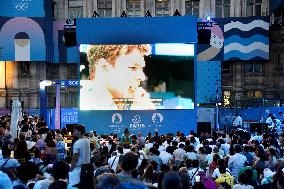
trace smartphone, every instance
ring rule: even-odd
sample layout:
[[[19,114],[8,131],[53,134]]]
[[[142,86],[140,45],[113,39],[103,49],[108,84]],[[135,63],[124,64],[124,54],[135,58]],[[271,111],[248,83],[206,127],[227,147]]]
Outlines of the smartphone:
[[[200,182],[200,176],[195,176],[195,180],[196,182]]]

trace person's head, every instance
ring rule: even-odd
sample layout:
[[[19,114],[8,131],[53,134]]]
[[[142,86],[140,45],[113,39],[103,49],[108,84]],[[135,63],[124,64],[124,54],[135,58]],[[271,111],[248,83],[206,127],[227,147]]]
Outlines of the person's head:
[[[17,176],[22,182],[26,183],[30,180],[35,178],[37,173],[39,172],[39,168],[35,163],[31,162],[24,162],[26,163],[22,163],[17,169]]]
[[[277,188],[280,189],[284,189],[284,178],[282,177],[280,177],[277,182]]]
[[[128,171],[129,172],[133,170],[137,167],[138,163],[138,155],[133,152],[129,152],[127,153],[123,156],[121,164],[122,168],[124,171]]]
[[[106,85],[108,91],[116,98],[133,98],[136,91],[140,85],[140,82],[145,80],[145,75],[143,71],[145,64],[144,55],[148,55],[150,51],[150,45],[95,45],[90,47],[88,53],[88,58],[91,65],[90,68],[90,80],[96,80],[102,82]]]
[[[224,166],[219,166],[219,170],[221,174],[225,174],[226,172],[226,167]]]
[[[11,154],[11,149],[7,146],[9,145],[3,145],[2,148],[2,154],[4,158],[9,158]]]
[[[192,160],[192,164],[191,162],[193,168],[198,168],[199,166],[199,160]]]
[[[0,172],[0,189],[14,188],[13,187],[13,185],[11,180],[7,174],[3,172]]]
[[[240,174],[239,178],[239,182],[242,184],[248,185],[247,184],[249,183],[250,177],[245,173],[241,173],[243,174]]]
[[[63,181],[59,180],[61,181],[56,181],[58,180],[55,181],[49,185],[48,189],[67,189],[68,185],[67,182]]]
[[[82,125],[76,125],[74,128],[74,135],[77,137],[84,135],[85,131],[85,127]]]
[[[96,188],[99,189],[109,189],[114,188],[118,185],[120,184],[120,180],[118,178],[116,174],[109,173],[105,173],[97,177],[97,183]]]
[[[162,184],[162,188],[165,189],[170,189],[174,188],[177,189],[181,189],[182,187],[181,178],[178,172],[172,171],[170,171],[166,173],[163,178]]]
[[[239,153],[243,150],[242,149],[240,145],[235,145],[234,147],[234,151],[235,153]]]
[[[55,180],[64,179],[66,179],[68,176],[68,174],[70,170],[70,166],[64,161],[58,161],[53,164],[52,175]]]
[[[206,151],[204,147],[200,147],[198,152],[200,153],[198,154],[206,154]]]

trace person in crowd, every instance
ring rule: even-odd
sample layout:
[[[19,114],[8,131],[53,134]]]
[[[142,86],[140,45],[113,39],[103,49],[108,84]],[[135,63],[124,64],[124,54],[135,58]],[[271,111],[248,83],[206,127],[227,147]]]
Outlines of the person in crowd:
[[[11,180],[7,174],[1,171],[0,172],[0,189],[13,189],[13,185]]]
[[[162,183],[162,188],[165,189],[174,189],[172,188],[178,189],[182,189],[182,183],[181,178],[178,172],[172,171],[170,171],[166,173],[163,178]]]
[[[125,154],[124,154],[122,158],[121,164],[122,172],[121,171],[118,175],[118,179],[119,177],[120,182],[133,182],[137,181],[134,177],[133,179],[132,173],[136,168],[138,164],[138,155],[133,152],[129,152]]]
[[[241,128],[243,123],[243,122],[242,118],[240,114],[238,114],[234,120],[233,123],[233,127],[234,129],[239,128]]]
[[[250,147],[247,145],[246,144],[243,148],[242,156],[243,154],[247,159],[247,164],[251,166],[253,163],[253,157],[250,151]]]
[[[196,181],[196,178],[195,177],[199,174],[197,173],[203,171],[204,173],[204,170],[199,167],[199,161],[197,160],[193,160],[191,164],[192,164],[192,169],[188,171],[188,173],[192,187]]]
[[[53,136],[51,132],[48,132],[45,139],[46,148],[45,146],[44,156],[50,160],[50,162],[53,162],[55,160],[57,151],[56,146],[56,144],[54,140]]]
[[[31,162],[24,162],[26,163],[22,163],[17,169],[17,171],[16,176],[17,174],[17,178],[13,183],[13,187],[16,188],[33,188],[33,187],[35,183],[36,174],[39,172],[39,168],[38,167],[35,163]],[[29,182],[30,181],[32,182]]]
[[[218,186],[225,182],[226,183],[232,188],[233,188],[234,182],[234,177],[232,177],[230,173],[228,173],[227,169],[224,165],[220,165],[222,166],[219,166],[219,170],[220,174],[218,176],[215,181],[218,187],[220,187]]]
[[[64,160],[66,157],[66,146],[64,140],[63,142],[63,138],[61,134],[57,134],[56,137],[56,156],[57,160]]]
[[[157,169],[159,172],[160,168],[161,164],[162,164],[162,160],[160,156],[159,157],[160,152],[154,147],[152,147],[151,149],[150,147],[149,154],[149,160],[151,161],[155,161],[157,164]]]
[[[109,189],[117,187],[120,183],[120,180],[119,180],[117,175],[112,173],[105,173],[97,177],[97,183],[96,188],[99,189]]]
[[[230,158],[228,162],[228,166],[231,171],[233,177],[237,180],[238,178],[238,174],[241,168],[243,168],[246,162],[247,162],[247,158],[243,155],[241,153],[242,150],[240,145],[236,145],[235,147],[234,145],[234,152],[235,154],[231,157]]]
[[[235,185],[234,185],[233,189],[254,189],[254,187],[250,185],[249,186],[250,177],[245,173],[244,173],[240,175],[239,179],[239,183]]]
[[[80,178],[81,169],[81,165],[90,163],[90,143],[89,139],[85,138],[84,133],[85,135],[85,127],[82,125],[78,125],[74,127],[74,134],[78,139],[73,145],[73,155],[71,163],[71,171],[70,175],[72,179],[69,180],[73,182],[72,183],[73,185],[77,184],[80,182],[78,178]]]

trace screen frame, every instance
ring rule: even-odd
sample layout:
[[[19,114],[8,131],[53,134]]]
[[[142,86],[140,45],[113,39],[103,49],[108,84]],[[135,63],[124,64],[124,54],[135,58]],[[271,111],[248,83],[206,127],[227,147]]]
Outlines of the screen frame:
[[[163,129],[161,128],[159,134],[173,132],[174,133],[178,130],[187,134],[191,130],[196,131],[197,114],[196,97],[197,79],[196,75],[197,67],[196,63],[197,41],[197,20],[195,16],[172,17],[168,16],[166,17],[157,17],[145,18],[141,17],[137,18],[87,18],[77,19],[77,44],[101,44],[143,44],[166,43],[189,43],[194,44],[194,97],[195,101],[194,105],[194,109],[162,110],[119,110],[115,111],[111,110],[79,110],[79,122],[85,124],[87,130],[91,130],[95,129],[99,133],[105,133],[110,131],[105,127],[110,121],[111,115],[117,112],[123,116],[127,117],[141,115],[141,119],[143,119],[144,114],[148,116],[147,119],[151,119],[148,114],[164,114],[166,119],[170,122],[164,121]],[[143,135],[150,131],[154,132],[154,127],[140,131]],[[80,64],[78,64],[78,76],[80,76]],[[104,119],[100,119],[102,115],[107,117]],[[95,128],[89,124],[97,124]],[[89,120],[91,115],[95,117],[91,120]],[[128,127],[128,123],[121,127]],[[103,121],[103,125],[99,123]],[[177,124],[174,127],[173,124]]]

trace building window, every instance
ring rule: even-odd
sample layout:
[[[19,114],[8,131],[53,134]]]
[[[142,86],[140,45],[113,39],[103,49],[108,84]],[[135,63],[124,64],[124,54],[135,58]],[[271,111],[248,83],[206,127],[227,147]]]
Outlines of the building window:
[[[246,16],[261,16],[261,8],[262,0],[247,0],[246,12]]]
[[[169,0],[156,0],[155,4],[156,16],[169,16]]]
[[[230,62],[223,62],[222,65],[222,73],[227,74],[225,73],[230,73],[231,71],[231,66]]]
[[[249,98],[262,98],[262,91],[258,90],[253,91],[255,90],[249,90],[247,91],[246,92],[246,97]]]
[[[67,72],[66,76],[67,74],[67,79],[72,80],[76,80],[78,79],[77,74],[77,64],[66,64],[67,68]]]
[[[230,0],[216,0],[215,7],[215,17],[218,18],[226,17],[230,17]]]
[[[112,0],[98,0],[98,13],[100,17],[112,17]]]
[[[260,63],[254,62],[252,63],[245,63],[245,73],[249,73],[251,72],[258,73],[262,73],[262,64]]]
[[[190,0],[186,0],[188,1],[185,1],[185,15],[195,15],[198,19],[199,15],[199,1]]]
[[[74,7],[69,7],[69,18],[71,19],[78,18],[82,18],[83,16],[83,6],[78,6]]]
[[[49,80],[55,80],[59,79],[59,64],[57,64],[47,63],[46,66],[46,79]]]
[[[223,101],[224,105],[225,106],[226,106],[230,104],[231,92],[232,91],[223,91],[223,97],[224,103]]]
[[[262,98],[262,91],[255,91],[255,98]]]
[[[127,3],[127,15],[131,17],[131,16],[133,17],[142,15],[141,14],[141,0],[128,0]]]
[[[30,62],[19,62],[19,67],[18,71],[19,69],[19,74],[24,75],[29,75],[30,73]]]

